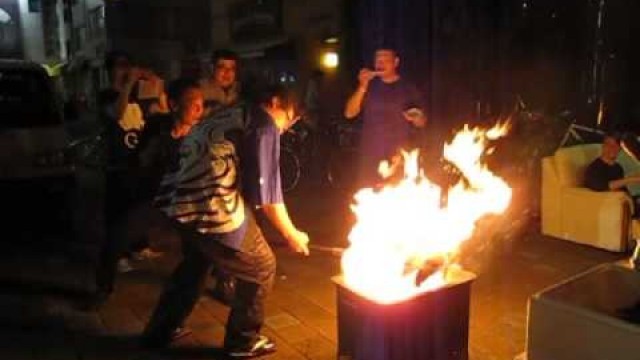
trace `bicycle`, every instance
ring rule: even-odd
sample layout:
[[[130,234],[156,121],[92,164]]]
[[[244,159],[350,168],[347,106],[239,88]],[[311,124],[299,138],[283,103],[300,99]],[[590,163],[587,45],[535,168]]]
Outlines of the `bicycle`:
[[[515,105],[510,112],[501,118],[508,119],[510,126],[509,134],[491,142],[492,154],[486,158],[488,166],[494,173],[504,179],[513,189],[511,206],[505,214],[505,227],[499,231],[506,238],[519,238],[525,233],[531,231],[537,231],[540,224],[542,171],[541,164],[543,158],[552,154],[557,150],[559,144],[567,142],[562,140],[571,123],[575,123],[575,118],[572,112],[565,110],[551,114],[529,108],[521,98],[517,95]],[[496,120],[487,119],[490,123]]]
[[[605,134],[605,132],[599,129],[577,124],[575,120],[569,125],[558,147],[559,148],[565,147],[569,144],[573,144],[570,141],[572,140],[578,143],[584,143],[588,141],[596,141],[593,137],[597,137],[600,141]],[[581,136],[580,132],[586,133],[593,138],[588,138],[583,135]]]
[[[281,136],[280,161],[281,184],[283,192],[287,193],[297,187],[302,176],[303,169],[311,156],[309,152],[309,142],[310,132],[300,121],[293,126],[285,131]]]
[[[335,189],[349,189],[353,187],[355,178],[354,173],[358,151],[357,145],[358,129],[353,125],[343,121],[333,121],[326,130],[317,132],[321,139],[316,139],[308,128],[300,122],[286,131],[281,137],[280,164],[281,179],[283,192],[287,193],[295,189],[313,161],[319,160],[322,164],[317,164],[320,178]],[[326,145],[321,143],[328,143],[330,147],[326,152],[319,148]]]

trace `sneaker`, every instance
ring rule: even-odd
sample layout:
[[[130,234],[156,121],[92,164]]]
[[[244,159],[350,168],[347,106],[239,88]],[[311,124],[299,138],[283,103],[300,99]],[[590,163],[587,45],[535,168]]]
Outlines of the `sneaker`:
[[[276,348],[275,344],[272,340],[267,337],[263,335],[259,335],[257,339],[252,343],[245,346],[234,349],[230,349],[226,350],[227,357],[241,359],[251,358],[264,355],[275,352]]]
[[[117,269],[119,273],[125,273],[133,271],[135,269],[128,258],[121,258],[120,260],[119,258],[117,265]]]
[[[172,335],[171,341],[175,341],[187,336],[188,336],[193,333],[192,332],[190,329],[183,327],[179,327],[175,329]]]
[[[135,252],[131,255],[132,259],[138,262],[153,261],[160,258],[163,254],[162,252],[158,252],[151,249],[147,247],[138,252]]]

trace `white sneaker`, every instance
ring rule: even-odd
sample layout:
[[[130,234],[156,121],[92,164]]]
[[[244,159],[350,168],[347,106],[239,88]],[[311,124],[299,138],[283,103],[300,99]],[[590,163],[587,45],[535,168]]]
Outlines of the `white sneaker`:
[[[231,349],[227,349],[226,352],[227,356],[231,358],[251,358],[260,356],[275,352],[276,348],[275,344],[272,340],[267,337],[263,335],[259,335],[257,339],[252,343],[242,347]]]
[[[134,270],[134,268],[128,258],[122,258],[118,260],[117,269],[119,273],[126,273]]]
[[[143,261],[150,261],[155,260],[161,257],[163,254],[162,252],[158,252],[151,249],[147,247],[138,252],[132,254],[132,259],[136,261],[142,262]]]

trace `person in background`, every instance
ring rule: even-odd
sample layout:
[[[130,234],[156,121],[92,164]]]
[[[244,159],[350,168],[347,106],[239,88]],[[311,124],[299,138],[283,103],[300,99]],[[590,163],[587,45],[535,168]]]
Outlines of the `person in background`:
[[[160,113],[168,113],[168,107],[162,86],[163,82],[153,71],[133,65],[128,54],[117,51],[112,51],[105,57],[105,65],[109,79],[109,88],[102,90],[98,96],[99,111],[106,130],[109,141],[109,155],[111,164],[126,165],[135,159],[135,152],[139,139],[139,134],[145,126],[145,117]],[[155,89],[156,99],[153,103],[141,104],[144,100],[140,99],[141,87],[146,89],[151,88]],[[150,94],[144,94],[148,99]]]
[[[361,185],[371,186],[381,179],[377,173],[379,162],[395,155],[400,148],[409,146],[412,130],[424,127],[427,121],[419,92],[415,86],[401,77],[398,71],[400,59],[396,51],[390,47],[384,46],[378,48],[375,53],[375,69],[364,68],[360,70],[358,77],[358,87],[348,100],[343,115],[348,119],[354,119],[362,113],[362,132],[360,142],[360,167],[359,176]]]
[[[626,175],[623,168],[617,161],[618,156],[622,148],[621,142],[622,136],[615,134],[606,134],[603,140],[602,145],[601,155],[590,163],[585,171],[584,180],[584,186],[594,191],[625,191],[631,196],[634,204],[633,217],[637,219],[640,215],[640,202],[638,196],[632,196],[628,190],[627,186],[640,183],[640,175]],[[629,244],[631,248],[635,250],[631,259],[632,267],[640,263],[640,239],[634,239],[637,244]],[[625,150],[629,155],[637,161],[636,153],[631,152],[628,148],[631,141],[627,139]]]
[[[110,51],[105,58],[105,65],[109,79],[109,87],[100,92],[98,98],[99,114],[105,134],[107,159],[106,166],[105,198],[106,238],[104,247],[108,248],[115,229],[132,206],[140,201],[137,187],[138,161],[138,144],[148,119],[168,112],[168,105],[162,79],[149,69],[133,65],[130,57],[127,53],[119,51]],[[98,285],[106,287],[99,290],[98,295],[111,292],[109,281]],[[131,267],[127,259],[123,259],[121,270],[128,271]]]
[[[238,56],[232,51],[223,49],[215,51],[212,56],[212,76],[200,80],[200,84],[204,94],[205,100],[205,116],[208,116],[215,112],[229,107],[238,103],[240,96],[240,85],[237,79]]]
[[[203,110],[203,95],[196,81],[185,79],[178,79],[171,83],[168,90],[171,113],[154,118],[147,124],[141,136],[138,155],[138,166],[135,171],[137,199],[125,210],[125,215],[120,217],[118,221],[111,226],[108,239],[103,249],[97,276],[97,281],[102,293],[100,301],[104,301],[113,290],[117,269],[123,270],[123,262],[129,258],[122,256],[134,250],[148,254],[164,246],[157,246],[162,239],[167,247],[167,238],[175,238],[176,234],[163,214],[152,207],[152,201],[159,187],[161,179],[168,166],[177,156],[181,139],[189,133],[192,127],[200,121]],[[151,243],[151,249],[146,248]]]
[[[321,121],[320,117],[322,112],[321,103],[321,90],[324,74],[321,70],[316,69],[312,73],[305,89],[304,98],[304,104],[305,114],[304,121],[313,131],[317,131],[317,129],[320,125]]]
[[[240,106],[241,92],[240,85],[237,79],[238,63],[238,55],[232,51],[225,49],[221,49],[213,52],[211,60],[211,76],[201,79],[199,83],[203,92],[205,100],[205,104],[204,117],[215,116],[216,113],[233,108],[239,114],[244,114],[244,107]],[[214,267],[211,274],[216,280],[214,288],[206,290],[212,297],[224,303],[231,303],[235,290],[235,282],[233,278],[222,270]]]
[[[328,156],[322,156],[320,145],[327,140],[324,135],[328,133],[327,120],[325,118],[328,111],[324,108],[323,103],[325,82],[324,79],[325,75],[320,69],[314,69],[305,88],[303,101],[304,107],[304,115],[300,122],[304,127],[302,135],[304,135],[304,145],[309,148],[310,160],[310,172],[315,175],[312,177],[320,180],[323,176],[322,171],[326,166],[325,161]]]
[[[273,86],[267,86],[258,90],[254,100],[255,104],[249,111],[248,122],[246,130],[244,149],[242,153],[243,167],[243,179],[244,191],[250,204],[276,228],[295,252],[309,255],[308,245],[309,239],[307,234],[296,227],[290,219],[284,200],[281,183],[279,160],[280,152],[280,135],[297,120],[286,110],[285,93],[281,87]]]
[[[596,191],[627,191],[626,186],[640,183],[640,175],[629,176],[625,176],[624,170],[621,165],[617,162],[617,158],[622,148],[619,136],[608,134],[603,139],[601,155],[590,163],[585,172],[584,181],[585,186],[590,189]]]

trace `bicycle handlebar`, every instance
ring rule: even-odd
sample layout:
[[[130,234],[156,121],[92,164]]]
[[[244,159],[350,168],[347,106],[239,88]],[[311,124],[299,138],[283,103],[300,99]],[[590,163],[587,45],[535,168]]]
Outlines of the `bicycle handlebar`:
[[[572,123],[569,127],[569,129],[576,129],[587,132],[603,135],[606,133],[600,129],[588,127],[583,125],[575,124],[577,123]]]

